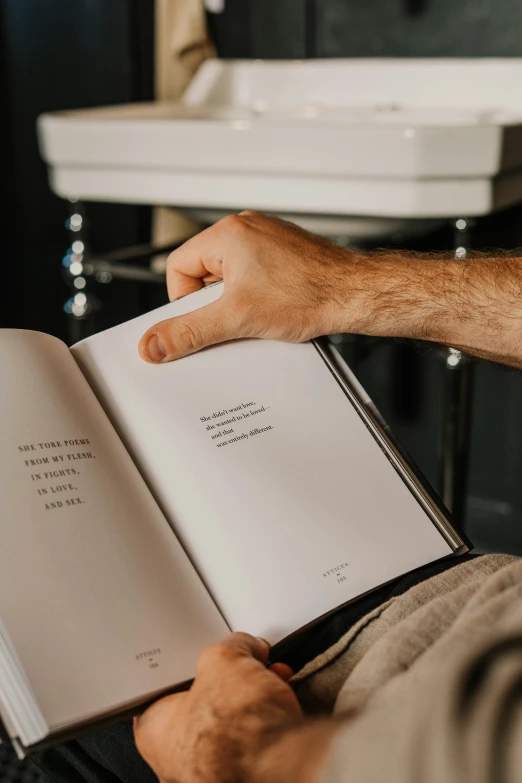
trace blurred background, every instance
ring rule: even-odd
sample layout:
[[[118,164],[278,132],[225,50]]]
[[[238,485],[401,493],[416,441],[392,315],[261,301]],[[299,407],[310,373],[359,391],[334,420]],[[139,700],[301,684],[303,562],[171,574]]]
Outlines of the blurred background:
[[[511,0],[371,0],[201,0],[0,0],[1,156],[2,204],[0,302],[0,326],[46,331],[70,343],[81,336],[119,323],[167,301],[163,278],[164,254],[151,254],[150,245],[175,245],[220,215],[202,209],[181,215],[158,201],[94,198],[60,197],[53,192],[37,138],[37,119],[42,113],[159,100],[178,100],[201,62],[212,56],[225,59],[304,61],[325,58],[411,59],[416,58],[506,58],[513,63],[522,62],[522,3]],[[480,550],[522,553],[522,404],[522,373],[476,361],[473,376],[449,376],[448,354],[433,346],[337,335],[334,340],[409,453],[435,488],[441,490],[441,443],[447,430],[446,417],[468,397],[469,408],[457,412],[470,427],[459,455],[465,488],[458,522]],[[447,251],[460,247],[513,249],[522,245],[522,196],[509,205],[496,205],[477,216],[450,214],[408,224],[359,223],[348,213],[346,224],[317,222],[317,215],[296,215],[301,222],[342,244]],[[31,780],[32,773],[17,764],[5,746],[0,749],[0,780]],[[247,200],[226,205],[236,211],[258,205]],[[182,198],[169,206],[183,208]]]
[[[73,295],[69,270],[73,240],[81,241],[83,265],[91,258],[115,260],[122,248],[175,243],[202,227],[204,222],[154,209],[159,203],[104,203],[103,199],[83,199],[79,205],[53,194],[38,146],[36,122],[41,113],[164,99],[177,99],[202,60],[209,57],[256,60],[334,58],[502,58],[522,59],[522,4],[516,0],[377,0],[367,3],[348,0],[213,0],[199,2],[130,0],[0,0],[2,133],[2,274],[0,286],[1,326],[47,331],[69,342],[79,335],[111,326],[165,302],[161,257],[132,260],[134,268],[146,271],[141,280],[120,278],[108,272],[92,274],[87,281],[92,313],[76,309],[76,333],[70,324]],[[476,364],[472,398],[467,490],[463,523],[466,531],[481,549],[522,552],[522,452],[519,435],[522,431],[521,373],[482,362]],[[437,462],[447,357],[434,348],[393,341],[334,337],[402,443],[435,487],[439,481]],[[323,230],[334,240],[368,247],[385,246],[444,251],[455,247],[455,222],[449,219],[428,221],[413,232],[391,226],[389,232]],[[516,204],[470,220],[465,242],[474,248],[501,247],[507,250],[522,245],[522,207]],[[181,56],[170,56],[188,23],[188,42]],[[81,225],[70,225],[70,215],[80,215]],[[200,38],[202,19],[210,43]],[[247,203],[229,205],[236,210],[253,206]]]

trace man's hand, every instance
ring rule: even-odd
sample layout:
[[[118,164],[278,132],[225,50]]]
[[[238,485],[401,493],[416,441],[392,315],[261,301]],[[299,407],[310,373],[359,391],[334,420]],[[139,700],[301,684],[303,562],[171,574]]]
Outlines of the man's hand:
[[[200,657],[195,680],[189,692],[169,696],[157,702],[135,721],[135,736],[138,749],[163,783],[261,783],[292,779],[279,776],[289,762],[272,764],[272,750],[286,733],[302,726],[304,720],[295,695],[286,682],[292,672],[285,664],[275,664],[268,670],[265,665],[270,648],[266,642],[245,634],[236,633],[210,648]],[[293,762],[293,768],[300,774],[302,761],[312,775],[326,748],[320,737],[310,754],[305,747]],[[308,776],[293,779],[305,781],[316,779]],[[310,743],[304,736],[305,745]]]
[[[248,211],[225,218],[188,241],[168,258],[167,279],[170,299],[179,298],[217,280],[224,280],[224,292],[218,301],[191,313],[161,322],[147,331],[140,341],[139,353],[147,362],[168,362],[224,340],[252,337],[300,342],[320,335],[347,332],[371,335],[428,340],[452,345],[482,357],[522,367],[522,257],[480,256],[458,260],[440,255],[422,255],[404,251],[351,252],[279,219]]]
[[[139,348],[142,358],[151,362],[168,361],[187,355],[212,344],[235,338],[256,337],[298,342],[339,331],[346,316],[346,280],[354,259],[353,254],[286,221],[252,212],[245,212],[225,218],[188,241],[169,256],[167,267],[167,281],[169,296],[172,300],[193,292],[212,282],[224,280],[224,292],[218,301],[198,311],[160,323],[144,335]]]

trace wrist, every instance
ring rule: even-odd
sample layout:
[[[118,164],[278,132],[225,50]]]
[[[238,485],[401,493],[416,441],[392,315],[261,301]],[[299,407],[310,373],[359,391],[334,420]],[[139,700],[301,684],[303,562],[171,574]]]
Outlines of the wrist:
[[[435,259],[402,252],[374,251],[370,255],[362,252],[349,253],[342,270],[341,280],[332,312],[334,331],[377,336],[397,337],[451,343],[457,340],[459,333],[458,293],[462,271],[462,262],[449,259]]]
[[[330,718],[323,720],[307,721],[298,726],[281,730],[270,738],[266,738],[260,749],[251,759],[244,779],[245,783],[317,783],[328,757],[334,740],[340,728],[340,722]]]

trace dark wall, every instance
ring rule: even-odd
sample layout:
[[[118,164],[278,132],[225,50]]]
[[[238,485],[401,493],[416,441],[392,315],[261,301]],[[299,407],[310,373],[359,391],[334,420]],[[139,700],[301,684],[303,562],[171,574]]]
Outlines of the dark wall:
[[[517,0],[372,0],[360,3],[355,0],[319,0],[315,3],[316,31],[316,56],[416,56],[456,56],[463,57],[520,55],[522,51],[522,4]]]
[[[226,0],[225,13],[210,19],[220,52],[229,57],[286,58],[371,56],[394,57],[455,56],[460,57],[493,56],[522,56],[522,4],[517,0],[365,0]]]
[[[2,211],[2,284],[0,288],[0,312],[3,325],[41,330],[65,337],[65,324],[62,308],[67,293],[61,282],[60,261],[68,244],[64,224],[67,214],[66,205],[50,193],[45,167],[38,153],[35,128],[36,118],[41,112],[146,99],[152,97],[152,69],[153,3],[142,0],[3,0],[0,4],[2,122],[2,196],[6,209]],[[146,210],[132,207],[92,205],[87,212],[92,225],[91,240],[94,247],[110,248],[140,241],[148,235],[150,222]],[[122,301],[132,299],[132,288],[127,287]]]

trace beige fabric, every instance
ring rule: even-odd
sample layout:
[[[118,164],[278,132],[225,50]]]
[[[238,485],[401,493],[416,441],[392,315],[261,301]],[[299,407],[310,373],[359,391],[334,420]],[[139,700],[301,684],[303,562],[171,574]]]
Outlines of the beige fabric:
[[[329,711],[353,715],[339,735],[324,773],[324,783],[342,783],[368,781],[388,783],[485,783],[522,781],[522,560],[510,556],[492,555],[463,563],[422,583],[366,616],[333,647],[301,671],[295,679],[295,688],[304,706],[311,711]]]
[[[195,72],[203,61],[215,53],[208,38],[203,0],[156,0],[155,11],[156,26],[155,37],[155,94],[158,101],[174,101],[179,99]],[[197,232],[199,226],[182,214],[170,208],[158,207],[153,214],[153,242],[158,245],[181,241]]]
[[[200,64],[214,53],[208,38],[203,0],[156,0],[156,26],[155,45],[156,67],[156,98],[163,101],[179,99]]]

